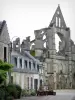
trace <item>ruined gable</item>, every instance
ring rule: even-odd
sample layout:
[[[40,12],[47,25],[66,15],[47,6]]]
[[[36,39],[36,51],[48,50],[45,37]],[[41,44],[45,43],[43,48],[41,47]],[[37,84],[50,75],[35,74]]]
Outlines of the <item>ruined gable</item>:
[[[34,30],[35,38],[32,42],[34,42],[35,48],[35,56],[40,59],[40,61],[44,63],[44,62],[48,65],[43,67],[46,68],[47,72],[46,70],[47,75],[45,74],[44,79],[51,81],[50,83],[49,81],[50,86],[53,86],[54,83],[54,89],[58,88],[59,89],[64,88],[62,89],[67,88],[72,88],[72,87],[75,83],[72,83],[72,78],[73,80],[72,74],[73,76],[75,69],[74,71],[75,67],[75,45],[71,39],[70,34],[70,28],[67,27],[63,16],[59,5],[58,6],[52,19],[51,22],[47,28],[42,28],[38,30]],[[59,44],[59,50],[60,51],[56,52],[56,48],[55,37],[56,33],[60,39]],[[47,52],[44,52],[44,43],[46,43],[45,51]],[[44,34],[46,37],[43,41]],[[53,77],[53,81],[52,78],[50,77],[51,75]],[[43,71],[45,72],[45,70]]]
[[[62,14],[60,7],[60,6],[59,4],[54,15],[49,26],[50,27],[53,23],[55,27],[58,27],[66,29],[66,26],[63,15]]]

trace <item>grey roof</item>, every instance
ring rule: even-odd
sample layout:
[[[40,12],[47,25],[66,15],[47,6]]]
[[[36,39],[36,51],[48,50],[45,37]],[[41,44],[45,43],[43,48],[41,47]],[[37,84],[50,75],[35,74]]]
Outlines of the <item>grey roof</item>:
[[[34,57],[27,51],[22,52],[18,52],[14,50],[12,51],[15,52],[25,57],[29,57],[27,58],[31,59],[35,62],[37,62],[37,64],[40,64],[40,61]]]
[[[6,22],[5,20],[1,21],[0,22],[0,35],[1,33],[3,28]]]
[[[25,51],[24,50],[25,55],[29,57],[31,59],[39,64],[40,64],[40,61],[32,56],[29,52]]]
[[[1,30],[2,23],[0,20],[0,28]]]

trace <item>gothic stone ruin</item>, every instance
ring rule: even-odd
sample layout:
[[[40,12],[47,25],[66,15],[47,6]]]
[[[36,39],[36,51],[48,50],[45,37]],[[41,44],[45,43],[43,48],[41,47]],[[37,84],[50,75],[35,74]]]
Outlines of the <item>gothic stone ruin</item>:
[[[31,41],[30,42],[30,37],[27,37],[25,41],[24,39],[21,45],[21,46],[20,45],[19,39],[14,42],[14,46],[15,49],[19,51],[20,51],[20,49],[19,47],[21,47],[22,52],[23,51],[26,50],[30,51],[28,50],[34,50],[35,52],[35,57],[41,61],[43,63],[44,67],[43,77],[44,81],[44,86],[48,86],[51,89],[68,89],[75,88],[75,45],[70,36],[70,28],[67,27],[65,22],[59,5],[58,6],[54,15],[49,26],[46,28],[44,28],[37,30],[34,31],[35,37],[35,39]],[[58,53],[56,50],[55,39],[55,35],[56,33],[59,37],[61,41],[59,43],[59,49]],[[18,47],[16,47],[15,45],[18,44]],[[34,42],[34,46],[33,44]],[[33,48],[30,48],[31,47]]]
[[[32,42],[31,40],[31,44],[34,43],[33,47],[31,48],[35,50],[35,57],[39,59],[43,62],[45,62],[47,66],[46,70],[44,70],[46,74],[44,76],[44,85],[46,85],[50,86],[51,89],[65,89],[69,88],[67,89],[75,88],[75,45],[73,41],[71,40],[70,35],[70,28],[67,27],[65,22],[59,5],[58,6],[54,15],[49,26],[47,28],[43,28],[39,30],[35,30],[34,32],[35,36],[35,38]],[[56,50],[55,39],[55,35],[56,33],[59,37],[61,41],[59,43],[59,50],[57,53]]]

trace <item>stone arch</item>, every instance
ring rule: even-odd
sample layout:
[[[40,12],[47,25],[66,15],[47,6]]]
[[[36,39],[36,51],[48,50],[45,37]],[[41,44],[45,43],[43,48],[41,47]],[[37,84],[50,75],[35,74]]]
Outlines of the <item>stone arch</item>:
[[[43,35],[43,40],[46,39],[46,35]]]
[[[55,42],[56,50],[58,53],[59,49],[59,43],[61,40],[57,33],[55,35]]]
[[[46,42],[44,42],[43,46],[44,44],[44,48],[46,48]]]

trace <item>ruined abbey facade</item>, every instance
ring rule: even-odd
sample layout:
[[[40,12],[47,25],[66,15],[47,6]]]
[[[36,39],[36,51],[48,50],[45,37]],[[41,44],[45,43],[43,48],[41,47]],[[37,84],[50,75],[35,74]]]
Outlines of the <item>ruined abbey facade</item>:
[[[41,61],[44,69],[43,75],[44,73],[43,79],[44,77],[44,86],[48,86],[52,89],[68,89],[75,88],[75,45],[70,36],[70,28],[66,26],[66,24],[59,5],[58,6],[54,15],[51,21],[51,22],[47,28],[44,28],[37,30],[34,31],[35,37],[35,39],[29,42],[32,44],[35,43],[33,44],[31,49],[35,51],[35,57]],[[58,53],[56,50],[55,39],[55,35],[56,33],[59,37],[61,41],[59,41],[59,49]],[[42,37],[46,36],[45,37],[45,38]],[[44,46],[45,44],[45,48]]]
[[[23,39],[21,46],[19,42],[18,43],[19,46],[17,47],[21,47],[21,52],[26,51],[33,51],[31,52],[33,56],[37,59],[39,59],[41,63],[40,62],[39,68],[43,69],[42,70],[42,74],[43,80],[42,84],[46,87],[50,89],[70,89],[75,88],[75,45],[70,36],[70,28],[66,26],[66,24],[63,16],[59,5],[58,6],[52,19],[51,22],[48,27],[37,30],[34,31],[35,39],[31,41],[30,38],[31,37],[27,37],[24,41]],[[60,39],[59,44],[59,50],[57,53],[56,48],[55,37],[56,33]],[[17,48],[17,50],[20,50],[20,48]],[[15,41],[14,43],[16,43]]]

